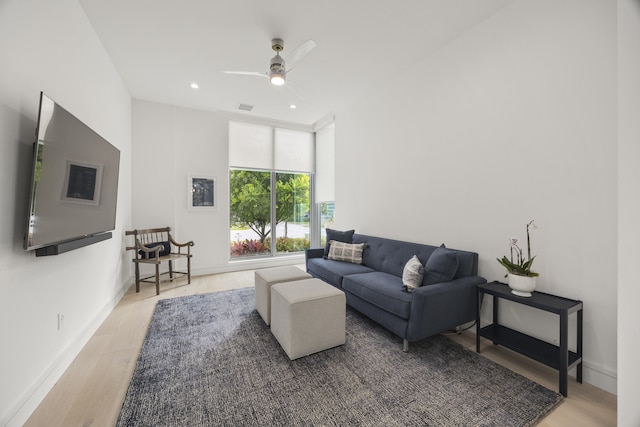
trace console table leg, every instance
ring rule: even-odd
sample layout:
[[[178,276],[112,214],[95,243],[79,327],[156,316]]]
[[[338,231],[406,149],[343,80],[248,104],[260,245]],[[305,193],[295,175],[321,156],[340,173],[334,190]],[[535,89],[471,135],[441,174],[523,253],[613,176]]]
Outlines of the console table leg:
[[[582,376],[582,370],[583,364],[582,360],[583,356],[583,312],[581,308],[577,313],[577,354],[580,360],[576,367],[576,379],[578,383],[583,383]]]
[[[482,300],[481,294],[479,290],[477,290],[476,293],[476,310],[477,308],[476,315],[476,353],[480,353],[480,314],[481,310]]]
[[[568,332],[568,312],[564,312],[560,314],[560,347],[559,345],[560,353],[559,380],[559,391],[563,396],[567,397],[568,381],[568,338],[567,340]]]
[[[498,313],[498,306],[499,298],[495,296],[493,296],[493,317],[492,322],[493,320],[493,325],[498,325],[499,318]],[[496,341],[492,341],[494,345],[497,345]]]

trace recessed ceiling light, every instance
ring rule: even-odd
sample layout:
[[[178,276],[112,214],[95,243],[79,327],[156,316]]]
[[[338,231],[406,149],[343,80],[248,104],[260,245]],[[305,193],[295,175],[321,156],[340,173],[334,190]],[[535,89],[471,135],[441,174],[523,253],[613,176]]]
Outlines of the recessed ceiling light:
[[[292,104],[291,104],[289,108],[291,109],[295,109],[298,107],[296,105]]]
[[[198,89],[199,87],[200,86],[196,83],[194,82],[190,84],[190,87],[193,89]]]

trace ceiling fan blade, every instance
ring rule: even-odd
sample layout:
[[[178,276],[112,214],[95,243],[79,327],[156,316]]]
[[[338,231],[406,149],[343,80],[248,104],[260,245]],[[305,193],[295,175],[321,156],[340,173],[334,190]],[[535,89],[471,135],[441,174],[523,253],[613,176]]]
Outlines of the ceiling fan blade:
[[[257,76],[262,77],[267,77],[269,76],[265,73],[256,72],[242,71],[221,71],[226,74],[239,75]]]
[[[285,87],[292,93],[301,100],[305,100],[305,98],[302,94],[298,88],[296,84],[294,84],[291,80],[287,80]]]
[[[316,47],[316,42],[310,39],[299,46],[293,51],[288,55],[286,55],[287,72],[291,71],[296,65]]]

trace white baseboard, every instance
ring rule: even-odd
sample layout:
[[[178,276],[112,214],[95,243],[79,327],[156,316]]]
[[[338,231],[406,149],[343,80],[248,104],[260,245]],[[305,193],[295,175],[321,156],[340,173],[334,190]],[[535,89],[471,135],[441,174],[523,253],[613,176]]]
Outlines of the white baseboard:
[[[583,361],[583,382],[590,384],[612,394],[617,395],[617,374],[614,372],[603,367],[601,367],[587,361]]]
[[[44,399],[107,317],[127,291],[132,284],[132,280],[128,279],[121,286],[118,292],[94,317],[84,328],[74,341],[61,352],[50,364],[43,374],[22,396],[13,407],[4,412],[0,421],[0,426],[11,427],[19,427],[23,425]]]

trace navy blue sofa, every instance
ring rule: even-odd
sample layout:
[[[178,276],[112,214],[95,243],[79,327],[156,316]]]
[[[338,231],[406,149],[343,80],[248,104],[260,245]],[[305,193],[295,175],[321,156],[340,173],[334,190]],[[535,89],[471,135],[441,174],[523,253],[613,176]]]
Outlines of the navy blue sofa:
[[[421,340],[476,319],[476,285],[486,283],[486,279],[478,276],[478,253],[451,249],[457,258],[458,265],[452,280],[446,282],[425,284],[410,292],[403,291],[402,275],[404,266],[415,254],[424,265],[432,254],[439,247],[359,234],[353,234],[352,243],[365,243],[361,264],[356,264],[323,258],[324,249],[307,249],[306,254],[306,270],[314,277],[321,279],[345,292],[347,304],[388,329],[403,339],[403,350],[408,351],[409,342]]]

